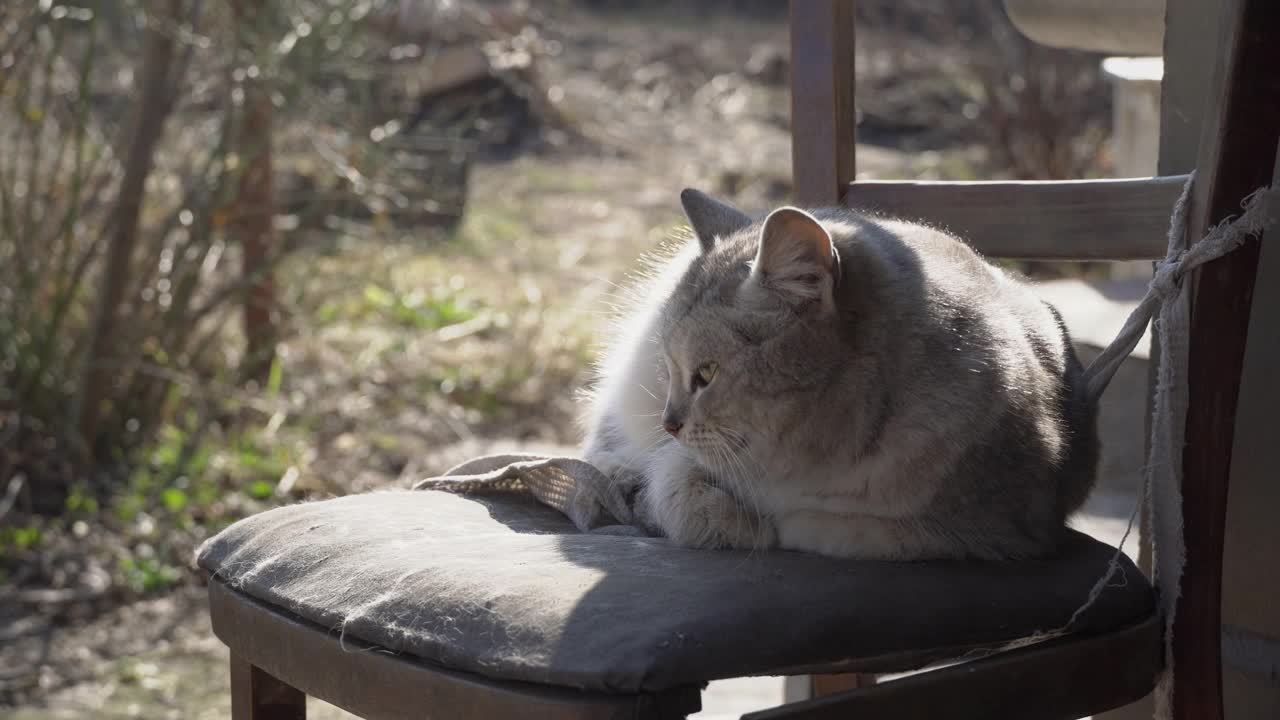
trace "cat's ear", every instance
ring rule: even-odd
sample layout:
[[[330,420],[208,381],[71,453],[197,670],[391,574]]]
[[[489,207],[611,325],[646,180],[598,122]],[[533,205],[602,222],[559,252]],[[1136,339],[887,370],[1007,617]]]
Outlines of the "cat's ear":
[[[751,218],[741,211],[706,194],[691,188],[681,191],[680,197],[683,208],[693,230],[701,245],[703,252],[711,251],[717,237],[724,237],[751,225]]]
[[[834,306],[833,294],[840,272],[839,257],[829,232],[809,213],[793,207],[783,207],[772,212],[765,221],[761,233],[759,247],[752,269],[752,277],[760,286],[779,294],[792,303],[820,301],[826,309]]]

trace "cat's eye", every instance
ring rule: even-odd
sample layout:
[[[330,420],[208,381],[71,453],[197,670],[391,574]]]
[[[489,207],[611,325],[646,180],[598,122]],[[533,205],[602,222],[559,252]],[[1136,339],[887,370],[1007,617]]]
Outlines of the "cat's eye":
[[[714,362],[708,362],[699,367],[695,373],[692,380],[692,385],[695,390],[708,385],[714,378],[718,369],[718,364]]]

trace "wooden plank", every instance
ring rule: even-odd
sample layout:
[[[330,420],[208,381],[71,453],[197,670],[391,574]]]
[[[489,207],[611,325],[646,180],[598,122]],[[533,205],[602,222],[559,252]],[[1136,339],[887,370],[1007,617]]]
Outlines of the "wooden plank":
[[[791,119],[794,202],[806,206],[830,206],[838,204],[845,186],[855,178],[855,122],[854,91],[855,87],[854,0],[792,0],[790,6],[791,70]]]
[[[1130,627],[1099,636],[1064,638],[868,687],[745,715],[742,720],[814,720],[856,718],[871,720],[920,720],[944,717],[950,720],[986,720],[990,718],[1037,718],[1041,720],[1071,720],[1127,703],[1149,692],[1162,666],[1161,620],[1154,616]]]
[[[1179,601],[1173,623],[1173,664],[1176,669],[1172,716],[1181,720],[1219,720],[1222,716],[1221,609],[1223,547],[1238,398],[1252,299],[1258,269],[1260,242],[1255,237],[1230,254],[1204,266],[1192,276],[1191,332],[1188,361],[1189,403],[1183,459],[1182,501],[1187,551]],[[1241,199],[1272,180],[1280,137],[1280,86],[1274,69],[1280,66],[1280,4],[1272,0],[1227,0],[1223,9],[1217,67],[1197,160],[1197,185],[1191,210],[1190,233],[1193,238],[1201,236],[1209,226],[1239,212]]]
[[[1053,260],[1126,260],[1163,258],[1170,213],[1186,180],[1184,175],[1163,177],[1113,180],[998,182],[857,182],[850,184],[845,203],[855,209],[921,221],[945,228],[965,239],[983,254],[994,257]]]
[[[232,720],[305,720],[306,712],[305,695],[300,691],[284,683],[232,652],[230,659],[230,679],[232,698]]]

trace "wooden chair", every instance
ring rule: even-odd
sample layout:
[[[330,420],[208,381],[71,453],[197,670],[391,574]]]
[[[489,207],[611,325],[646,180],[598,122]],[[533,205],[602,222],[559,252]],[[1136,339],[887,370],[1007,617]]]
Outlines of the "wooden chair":
[[[578,665],[573,684],[531,680],[545,669],[532,660],[517,679],[444,651],[466,641],[437,635],[401,640],[440,607],[416,607],[377,585],[392,576],[334,571],[331,556],[351,548],[376,556],[433,511],[463,533],[493,526],[516,551],[569,553],[590,546],[592,536],[556,535],[551,520],[513,501],[427,498],[425,492],[316,502],[244,520],[202,548],[200,563],[211,573],[210,596],[214,631],[231,649],[233,715],[237,720],[303,717],[307,693],[369,718],[679,718],[698,709],[698,683],[739,670],[780,674],[895,671],[986,649],[981,658],[750,714],[749,718],[1080,717],[1135,701],[1151,690],[1163,663],[1162,622],[1136,576],[1127,590],[1108,590],[1099,619],[1086,631],[1012,649],[1006,644],[1047,617],[1013,620],[1002,631],[989,612],[974,611],[974,624],[993,623],[947,649],[892,625],[893,612],[925,622],[958,602],[936,589],[949,581],[978,608],[1004,600],[965,585],[979,580],[1070,612],[1082,577],[1106,565],[1096,543],[1079,538],[1077,562],[994,574],[954,565],[841,565],[815,558],[753,558],[751,569],[825,586],[869,587],[872,581],[933,588],[932,596],[903,598],[898,609],[865,601],[895,653],[867,653],[864,647],[758,647],[779,637],[777,628],[731,610],[760,603],[757,588],[732,585],[723,633],[686,643],[683,632],[650,648],[662,661],[645,669],[670,675],[667,682],[610,683]],[[792,4],[793,139],[796,200],[808,204],[850,203],[949,225],[990,256],[1050,259],[1154,259],[1162,257],[1169,212],[1187,171],[1197,169],[1191,233],[1197,238],[1208,226],[1237,210],[1241,198],[1273,177],[1280,126],[1280,97],[1268,76],[1280,63],[1280,6],[1270,0],[1229,0],[1222,9],[1220,41],[1199,38],[1167,55],[1165,107],[1182,119],[1166,125],[1160,179],[1057,183],[891,183],[854,181],[853,2],[794,0]],[[1183,492],[1188,554],[1172,646],[1178,674],[1174,710],[1178,718],[1221,718],[1219,593],[1225,498],[1237,394],[1259,252],[1257,240],[1196,273],[1190,357],[1191,381]],[[610,595],[608,568],[573,568],[572,581],[598,583],[596,596],[580,596],[579,611],[667,601],[662,577],[618,577]],[[1182,42],[1215,1],[1169,0],[1169,43]],[[733,582],[732,554],[683,551],[662,559]],[[347,595],[397,605],[393,623],[360,623],[357,611],[335,609]],[[823,604],[800,613],[838,638],[845,625],[860,619]],[[317,595],[313,577],[293,585],[272,575],[294,553],[293,563],[341,588]],[[1211,58],[1217,67],[1202,96],[1190,91],[1180,78]],[[387,512],[382,528],[348,520],[350,511],[379,502]],[[465,548],[433,535],[418,550],[442,555]],[[405,571],[393,577],[430,587],[437,574]],[[503,603],[498,596],[482,604],[486,611]],[[954,621],[929,630],[955,632]],[[697,674],[706,651],[706,676]],[[643,552],[670,553],[649,545]]]

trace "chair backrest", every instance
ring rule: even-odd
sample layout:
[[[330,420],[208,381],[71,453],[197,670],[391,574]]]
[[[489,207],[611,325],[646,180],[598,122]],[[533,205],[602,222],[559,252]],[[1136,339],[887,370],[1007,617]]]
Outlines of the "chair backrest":
[[[1004,182],[851,182],[847,187],[843,202],[853,208],[911,218],[952,229],[982,253],[991,257],[1048,260],[1156,260],[1164,257],[1170,212],[1188,177],[1179,176],[1107,180]]]
[[[1170,212],[1187,177],[1179,175],[1136,179],[1012,182],[914,182],[856,181],[854,42],[854,3],[847,0],[807,0],[791,3],[792,83],[792,153],[795,202],[805,205],[846,204],[854,208],[911,218],[948,228],[990,257],[1051,260],[1155,260],[1163,257]]]
[[[1189,229],[1192,239],[1239,210],[1242,198],[1280,175],[1276,152],[1280,136],[1280,86],[1272,80],[1280,61],[1280,3],[1273,0],[1167,0],[1160,170],[1166,177],[1127,180],[1012,183],[935,183],[857,182],[855,137],[854,10],[853,0],[792,0],[790,22],[792,50],[792,124],[794,200],[803,205],[851,205],[945,225],[989,256],[1071,260],[1162,259],[1170,212],[1188,171],[1197,169]],[[1189,340],[1189,403],[1183,459],[1182,504],[1188,555],[1173,625],[1172,659],[1178,674],[1172,706],[1175,718],[1222,718],[1221,629],[1222,558],[1237,406],[1261,246],[1257,239],[1193,273],[1192,327]]]

